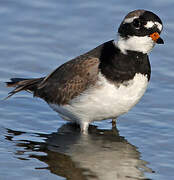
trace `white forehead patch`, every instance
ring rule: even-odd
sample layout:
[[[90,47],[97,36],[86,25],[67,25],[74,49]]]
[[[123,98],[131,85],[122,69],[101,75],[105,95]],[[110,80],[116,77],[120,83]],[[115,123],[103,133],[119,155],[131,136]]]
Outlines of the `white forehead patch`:
[[[161,31],[162,29],[162,24],[158,23],[160,22],[155,22],[155,24],[156,24],[158,29]]]
[[[123,24],[128,23],[132,23],[134,19],[138,18],[138,16],[133,16],[135,17],[127,18],[124,20]]]
[[[146,25],[144,27],[148,28],[147,29],[151,28],[156,25],[160,32],[162,29],[162,24],[161,24],[158,22],[148,21]]]

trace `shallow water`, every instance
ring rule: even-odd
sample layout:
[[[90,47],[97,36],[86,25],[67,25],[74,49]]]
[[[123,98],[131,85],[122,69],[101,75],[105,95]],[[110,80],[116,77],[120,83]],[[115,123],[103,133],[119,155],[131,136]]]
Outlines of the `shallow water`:
[[[174,137],[174,82],[174,64],[173,59],[174,25],[172,15],[174,4],[173,0],[162,1],[152,0],[151,3],[144,2],[114,1],[115,0],[106,1],[102,0],[99,2],[95,0],[84,2],[78,1],[68,2],[61,0],[59,2],[55,0],[48,1],[44,0],[31,1],[13,0],[0,1],[0,56],[0,99],[4,98],[10,90],[5,87],[4,82],[9,80],[12,77],[38,77],[46,75],[58,66],[68,60],[93,48],[102,43],[111,39],[116,38],[116,32],[120,22],[129,11],[139,8],[148,9],[158,14],[163,21],[164,25],[162,36],[166,45],[156,46],[150,56],[152,68],[152,77],[147,91],[140,103],[133,108],[130,112],[123,116],[119,117],[117,128],[112,130],[110,120],[94,123],[90,128],[89,136],[82,136],[78,133],[78,129],[62,120],[56,113],[52,111],[44,101],[40,99],[34,98],[28,93],[21,93],[7,100],[0,100],[0,179],[4,180],[19,179],[33,180],[42,179],[56,180],[69,179],[75,180],[96,179],[121,179],[136,179],[171,180],[174,175],[174,145],[173,141]]]

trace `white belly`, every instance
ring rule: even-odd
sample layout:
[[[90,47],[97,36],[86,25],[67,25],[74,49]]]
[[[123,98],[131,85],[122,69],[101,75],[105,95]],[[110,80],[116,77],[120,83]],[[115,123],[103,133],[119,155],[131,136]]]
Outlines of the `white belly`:
[[[108,81],[99,73],[99,80],[95,86],[96,87],[92,87],[79,96],[73,99],[68,105],[60,106],[53,104],[49,104],[52,108],[60,114],[65,120],[75,121],[80,124],[82,122],[89,122],[101,120],[118,117],[118,116],[127,112],[134,106],[135,106],[140,99],[143,95],[148,85],[148,81],[147,77],[139,73],[135,75],[134,79],[129,81],[124,85],[117,86],[112,83]]]

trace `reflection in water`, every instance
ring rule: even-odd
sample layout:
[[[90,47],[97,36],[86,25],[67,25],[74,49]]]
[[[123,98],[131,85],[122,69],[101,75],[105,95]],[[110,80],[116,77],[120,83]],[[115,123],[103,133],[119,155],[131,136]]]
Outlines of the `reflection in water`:
[[[66,124],[61,127],[56,133],[49,134],[33,134],[39,138],[46,139],[45,142],[40,142],[33,140],[27,140],[23,137],[27,137],[25,132],[14,131],[8,129],[8,134],[6,137],[7,140],[15,142],[17,147],[21,148],[15,153],[19,159],[24,160],[31,158],[35,158],[47,164],[48,166],[44,168],[43,167],[39,168],[38,167],[35,169],[48,169],[52,173],[66,178],[69,180],[83,180],[87,179],[92,180],[116,180],[125,180],[146,179],[143,172],[152,172],[152,170],[146,167],[146,162],[140,159],[140,154],[137,150],[137,148],[129,143],[123,137],[119,136],[119,133],[117,129],[109,130],[99,130],[94,126],[90,126],[89,135],[82,135],[76,130],[77,126],[70,124]]]

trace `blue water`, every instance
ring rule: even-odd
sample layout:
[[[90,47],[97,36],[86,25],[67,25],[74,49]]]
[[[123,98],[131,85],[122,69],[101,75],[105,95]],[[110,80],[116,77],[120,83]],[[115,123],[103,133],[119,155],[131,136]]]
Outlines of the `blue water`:
[[[63,0],[36,0],[25,1],[19,0],[0,0],[0,7],[0,109],[0,179],[5,180],[17,179],[18,180],[58,180],[69,179],[67,180],[104,179],[110,180],[115,179],[127,179],[132,180],[136,179],[169,180],[173,179],[174,173],[174,141],[174,63],[173,59],[174,55],[173,47],[174,37],[174,29],[173,12],[174,2],[171,0],[161,1],[153,0],[149,3],[145,1],[135,1],[131,2],[126,0],[118,1],[111,0],[107,1],[102,0],[98,1],[96,0],[83,2],[78,0],[71,2]],[[46,75],[64,62],[85,52],[108,40],[116,38],[117,29],[124,16],[130,11],[138,8],[151,10],[160,16],[164,24],[164,29],[161,35],[165,42],[165,45],[156,46],[150,55],[150,59],[152,68],[152,77],[148,89],[139,104],[134,107],[130,112],[123,116],[119,117],[117,129],[112,130],[110,120],[94,123],[90,128],[89,136],[85,137],[80,135],[76,128],[62,120],[56,113],[52,111],[42,99],[33,98],[31,94],[24,92],[16,95],[8,100],[2,100],[8,93],[11,89],[6,88],[4,82],[9,80],[12,77],[38,77]]]

